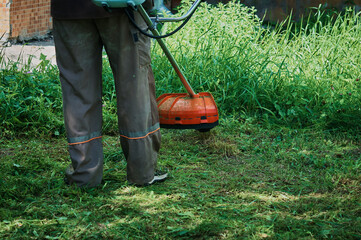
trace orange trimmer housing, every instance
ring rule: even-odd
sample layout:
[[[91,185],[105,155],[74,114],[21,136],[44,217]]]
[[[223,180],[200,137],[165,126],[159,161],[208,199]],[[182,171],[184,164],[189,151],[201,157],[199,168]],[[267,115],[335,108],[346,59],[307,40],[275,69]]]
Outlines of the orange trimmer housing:
[[[212,95],[209,93],[203,92],[199,93],[192,97],[186,93],[177,93],[163,94],[157,98],[158,107],[160,120],[160,125],[162,128],[181,129],[196,129],[202,131],[207,131],[214,127],[218,125],[218,110]]]

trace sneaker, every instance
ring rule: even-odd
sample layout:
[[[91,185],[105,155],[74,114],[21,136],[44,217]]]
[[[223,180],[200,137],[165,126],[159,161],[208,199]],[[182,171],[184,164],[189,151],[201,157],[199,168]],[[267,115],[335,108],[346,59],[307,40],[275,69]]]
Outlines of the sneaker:
[[[169,173],[165,172],[156,171],[154,175],[154,177],[150,182],[143,184],[132,184],[130,185],[134,185],[138,187],[142,187],[151,185],[157,183],[162,182],[166,180],[168,176],[168,174]]]
[[[74,171],[74,169],[72,165],[71,163],[67,168],[66,167],[64,181],[66,185],[71,185],[71,184],[67,176],[67,175],[71,175]]]
[[[65,178],[63,179],[65,184],[68,185],[70,185],[70,183],[67,177],[63,177]]]
[[[164,172],[156,172],[154,176],[153,180],[152,180],[148,183],[146,184],[148,185],[155,184],[153,183],[161,182],[165,181],[168,176],[168,173]]]
[[[72,165],[73,164],[68,164],[70,165],[66,168],[65,173],[68,175],[70,175],[74,173],[74,169]]]

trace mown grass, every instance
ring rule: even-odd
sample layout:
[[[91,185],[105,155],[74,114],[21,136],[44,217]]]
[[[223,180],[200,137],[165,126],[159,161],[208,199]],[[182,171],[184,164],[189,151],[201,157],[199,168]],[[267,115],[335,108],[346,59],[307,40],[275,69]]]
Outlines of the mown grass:
[[[359,127],[360,111],[360,33],[359,14],[348,10],[342,15],[325,17],[322,12],[317,12],[303,24],[294,24],[289,21],[272,29],[265,27],[255,15],[253,10],[233,2],[219,7],[203,5],[183,31],[165,40],[196,91],[210,91],[215,98],[221,115],[220,125],[207,134],[189,130],[184,131],[162,130],[163,138],[159,166],[170,170],[171,178],[162,184],[139,189],[126,184],[126,166],[117,137],[115,95],[109,65],[104,55],[104,112],[104,183],[99,188],[83,190],[66,186],[63,181],[65,167],[69,164],[61,110],[61,96],[57,69],[48,62],[45,55],[37,68],[29,69],[30,64],[21,65],[17,62],[5,65],[0,51],[0,156],[1,161],[0,182],[0,239],[7,239],[264,239],[361,239],[361,168]],[[153,66],[157,83],[157,94],[168,92],[185,92],[159,47],[152,48]]]
[[[240,120],[223,120],[220,126],[208,133],[200,133],[196,131],[179,131],[163,130],[163,143],[158,166],[170,169],[171,178],[164,183],[144,188],[128,186],[126,182],[126,166],[117,137],[104,136],[105,156],[104,183],[96,189],[83,190],[66,186],[63,181],[63,172],[68,163],[68,155],[64,139],[15,139],[11,142],[1,140],[0,154],[2,161],[0,193],[0,239],[93,239],[97,238],[116,239],[312,239],[357,239],[361,237],[361,181],[360,176],[361,164],[359,139],[351,134],[332,134],[319,131],[268,128],[251,119]]]

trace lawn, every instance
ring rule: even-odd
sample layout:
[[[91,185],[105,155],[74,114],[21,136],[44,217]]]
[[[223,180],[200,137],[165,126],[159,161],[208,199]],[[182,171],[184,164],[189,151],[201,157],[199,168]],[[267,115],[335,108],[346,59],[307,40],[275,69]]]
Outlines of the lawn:
[[[212,92],[220,112],[220,125],[206,133],[190,130],[162,130],[162,146],[158,162],[159,168],[168,169],[171,177],[165,182],[144,188],[129,186],[126,181],[126,165],[117,134],[115,96],[109,64],[104,54],[103,141],[105,162],[103,185],[93,189],[80,189],[64,184],[64,170],[69,163],[66,138],[62,121],[61,95],[57,69],[43,56],[42,62],[34,69],[14,63],[5,64],[0,50],[0,239],[251,239],[361,239],[361,143],[360,139],[361,95],[361,31],[360,14],[350,9],[338,14],[323,12],[318,9],[301,23],[294,23],[290,20],[275,26],[268,26],[255,16],[255,10],[234,2],[229,4],[214,6],[203,4],[183,31],[165,40],[196,91]],[[154,44],[152,55],[158,95],[167,92],[185,92],[158,46]],[[167,24],[164,28],[168,31],[178,24]]]
[[[15,239],[158,239],[298,239],[359,239],[361,235],[361,183],[360,174],[361,164],[359,139],[350,133],[337,134],[310,129],[306,130],[267,127],[252,119],[221,120],[221,125],[209,132],[163,130],[163,144],[159,160],[159,167],[169,169],[171,177],[166,182],[145,188],[130,187],[126,182],[126,166],[117,137],[104,136],[105,158],[104,183],[98,188],[85,190],[69,187],[63,183],[64,169],[68,163],[65,139],[59,138],[24,138],[0,141],[1,170],[0,201],[0,238]]]

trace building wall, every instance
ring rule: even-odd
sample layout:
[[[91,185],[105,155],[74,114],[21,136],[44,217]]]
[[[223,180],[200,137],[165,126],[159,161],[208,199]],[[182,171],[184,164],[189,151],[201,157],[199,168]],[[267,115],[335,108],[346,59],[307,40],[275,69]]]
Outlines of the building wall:
[[[52,27],[52,20],[50,14],[50,0],[12,0],[10,11],[10,21],[11,31],[10,38],[16,38],[19,40],[24,40],[32,38],[37,38],[41,37],[45,35],[49,32]]]
[[[45,36],[51,30],[52,26],[52,20],[50,14],[50,0],[0,0],[0,38],[5,32],[5,36],[0,40],[5,41],[8,39],[25,40],[36,38],[41,38]]]
[[[298,20],[305,12],[307,8],[314,7],[318,7],[321,3],[328,8],[332,8],[334,9],[341,10],[348,6],[356,6],[356,10],[360,10],[361,4],[361,0],[241,0],[241,2],[248,6],[253,6],[257,9],[257,13],[261,18],[265,17],[265,20],[275,22],[284,20],[291,12],[291,10],[295,20]]]
[[[254,6],[257,10],[257,14],[261,19],[265,19],[266,21],[277,22],[284,20],[292,13],[293,19],[298,21],[310,7],[318,7],[321,3],[325,7],[335,9],[340,11],[341,10],[348,6],[355,6],[357,11],[361,10],[361,0],[240,0],[240,2],[248,6]],[[169,9],[173,9],[179,5],[182,0],[164,0],[166,5]],[[226,3],[231,0],[207,0],[205,1],[211,4]]]
[[[9,37],[10,27],[10,18],[9,20],[10,14],[10,4],[8,4],[8,0],[0,0],[0,39],[3,35],[3,38],[1,39],[0,40],[3,40],[7,39]]]

